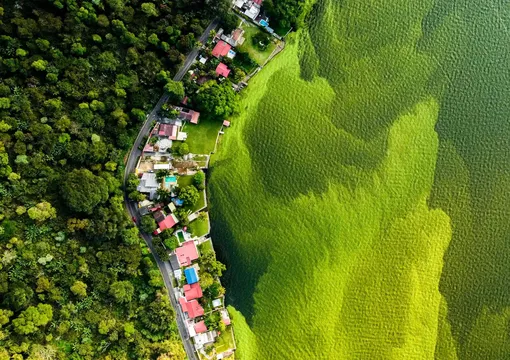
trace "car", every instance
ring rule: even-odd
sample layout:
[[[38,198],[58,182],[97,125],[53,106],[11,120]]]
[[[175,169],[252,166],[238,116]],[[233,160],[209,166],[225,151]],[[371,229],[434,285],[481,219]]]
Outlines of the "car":
[[[137,220],[135,216],[132,216],[132,221],[135,223],[137,223]]]

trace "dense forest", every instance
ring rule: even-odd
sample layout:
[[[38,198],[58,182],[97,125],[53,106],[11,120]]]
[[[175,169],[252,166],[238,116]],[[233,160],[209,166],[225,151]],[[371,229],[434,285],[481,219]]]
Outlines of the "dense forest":
[[[181,359],[185,357],[175,323],[175,315],[166,295],[161,277],[152,257],[138,235],[138,230],[125,212],[121,187],[124,157],[147,113],[157,101],[163,89],[160,71],[173,75],[214,14],[226,14],[231,1],[181,0],[165,0],[156,2],[131,0],[53,0],[25,1],[3,0],[0,7],[0,359]]]

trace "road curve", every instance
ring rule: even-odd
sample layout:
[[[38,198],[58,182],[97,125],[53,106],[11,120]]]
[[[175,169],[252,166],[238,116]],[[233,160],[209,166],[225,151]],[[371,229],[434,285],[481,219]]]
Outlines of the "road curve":
[[[173,272],[169,261],[161,261],[157,255],[152,244],[152,235],[140,231],[142,236],[154,257],[163,278],[172,305],[176,314],[176,319],[179,331],[187,356],[189,360],[198,360],[194,347],[188,335],[188,332],[183,320],[184,318],[181,308],[177,302],[174,295],[173,278]],[[139,147],[145,135],[149,133],[152,123],[156,118],[156,116],[161,107],[168,100],[169,95],[164,93],[159,100],[151,112],[142,126],[129,153],[125,166],[123,184],[125,189],[128,175],[134,170],[137,160],[141,154]],[[200,48],[196,46],[187,56],[181,67],[173,78],[174,81],[180,81],[188,71],[198,55]],[[124,202],[130,216],[135,218],[139,224],[140,218],[136,204],[128,198],[126,192],[124,192]],[[202,44],[207,40],[211,31],[217,27],[219,23],[219,19],[214,19],[205,30],[199,39]]]

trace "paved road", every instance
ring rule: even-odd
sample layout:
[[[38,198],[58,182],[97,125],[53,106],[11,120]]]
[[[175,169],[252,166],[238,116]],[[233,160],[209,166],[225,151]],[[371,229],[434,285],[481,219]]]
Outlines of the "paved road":
[[[169,261],[161,261],[155,252],[152,243],[152,235],[141,232],[141,234],[154,256],[162,276],[169,295],[170,300],[175,310],[177,323],[180,335],[189,360],[198,360],[197,356],[183,320],[184,318],[181,308],[174,297],[173,278],[173,272]],[[169,98],[168,94],[163,94],[141,128],[130,152],[126,163],[123,182],[125,188],[127,176],[134,170],[137,161],[141,153],[139,147],[144,136],[148,134],[152,124],[155,119],[157,114],[161,107]],[[187,72],[198,55],[199,48],[195,48],[189,53],[181,67],[172,80],[180,81]],[[135,217],[139,224],[140,217],[138,213],[136,202],[130,201],[125,192],[124,197],[125,206],[131,217]],[[211,30],[215,29],[219,23],[218,19],[214,19],[209,25],[200,38],[200,42],[204,43],[207,39]]]

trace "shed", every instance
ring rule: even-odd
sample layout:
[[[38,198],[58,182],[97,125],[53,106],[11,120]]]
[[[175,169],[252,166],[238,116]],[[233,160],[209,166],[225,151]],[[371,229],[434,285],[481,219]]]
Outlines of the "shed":
[[[192,284],[197,283],[199,279],[198,276],[196,269],[193,267],[189,267],[184,270],[184,273],[188,284]]]

